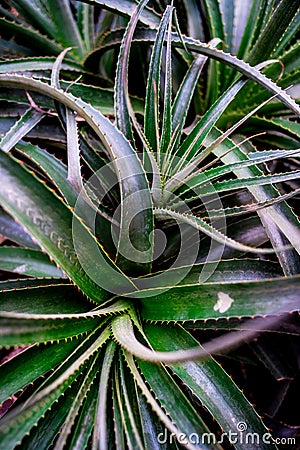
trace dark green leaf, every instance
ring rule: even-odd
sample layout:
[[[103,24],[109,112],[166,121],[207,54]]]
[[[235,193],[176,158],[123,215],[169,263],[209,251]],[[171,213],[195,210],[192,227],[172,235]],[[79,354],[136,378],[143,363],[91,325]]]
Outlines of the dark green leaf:
[[[102,346],[109,336],[109,332],[105,331],[97,338],[93,337],[91,344],[88,349],[83,352],[73,364],[70,364],[67,358],[65,363],[61,366],[61,370],[52,374],[48,379],[42,389],[32,395],[27,401],[26,406],[26,411],[23,404],[13,410],[2,419],[0,430],[0,450],[10,450],[20,443],[22,439],[54,403],[78,377],[79,371],[88,359]],[[91,339],[87,338],[88,342]]]
[[[55,26],[55,35],[56,39],[62,43],[64,47],[74,47],[73,54],[80,60],[84,53],[83,43],[80,34],[77,24],[73,16],[71,9],[70,3],[66,0],[51,0],[47,2],[47,7],[50,13],[52,19]]]
[[[96,409],[96,403],[98,387],[98,377],[95,382],[91,385],[81,410],[79,416],[76,421],[76,425],[72,434],[72,438],[68,448],[75,449],[82,445],[83,448],[88,445],[88,443],[92,434],[94,424],[94,420]]]
[[[30,50],[32,47],[34,53],[38,52],[42,52],[42,55],[48,56],[51,55],[57,55],[61,50],[62,52],[62,47],[57,43],[50,39],[46,36],[41,34],[37,30],[30,27],[21,25],[7,20],[3,18],[0,18],[1,29],[10,32],[14,33],[20,40],[20,42],[26,43],[30,42]],[[33,10],[32,6],[30,9]]]
[[[75,421],[77,416],[79,412],[92,385],[95,381],[98,371],[99,357],[98,355],[93,358],[80,384],[80,388],[77,393],[76,397],[75,397],[69,410],[64,423],[61,429],[57,440],[55,445],[57,449],[65,447],[67,443]],[[75,438],[74,434],[72,437]]]
[[[241,39],[237,53],[237,56],[242,59],[245,59],[245,57],[249,51],[250,46],[251,48],[252,41],[254,34],[259,28],[262,10],[261,7],[261,0],[255,0],[250,3],[248,7],[249,9],[249,13],[246,22],[243,27],[239,27],[239,24],[237,24],[241,34]],[[241,8],[245,7],[243,5]]]
[[[129,448],[136,449],[143,449],[144,447],[143,439],[141,429],[141,424],[138,407],[136,390],[134,381],[130,375],[125,371],[124,363],[120,352],[120,357],[118,363],[118,371],[115,369],[116,391],[124,430]]]
[[[100,321],[98,318],[94,318],[83,315],[80,317],[73,318],[64,316],[64,318],[57,317],[56,319],[52,318],[44,317],[40,319],[35,318],[31,319],[31,314],[28,314],[26,319],[25,315],[3,312],[0,313],[0,325],[1,329],[0,334],[0,346],[9,346],[47,342],[51,341],[64,339],[82,334],[94,328],[99,325]]]
[[[65,395],[60,397],[58,401],[52,409],[48,409],[44,417],[40,419],[37,426],[31,429],[29,434],[22,441],[22,450],[39,450],[49,448],[53,444],[58,433],[70,409],[78,391],[80,389],[81,381],[79,378],[66,392]]]
[[[182,321],[187,320],[203,320],[211,318],[251,316],[275,314],[297,310],[299,306],[298,302],[300,283],[299,277],[291,277],[264,281],[212,283],[200,284],[194,281],[189,285],[171,286],[163,293],[159,293],[160,289],[145,290],[138,293],[141,304],[141,315],[144,319],[157,321],[166,320]],[[153,296],[143,299],[143,292],[147,297],[151,292]]]
[[[65,277],[61,271],[50,261],[48,256],[37,250],[9,247],[0,247],[0,270],[8,271],[34,277]]]
[[[74,286],[68,284],[67,280],[61,279],[49,279],[31,280],[26,279],[22,280],[12,280],[0,283],[0,311],[13,312],[32,314],[70,314],[83,313],[91,309],[91,304],[83,299]]]
[[[107,420],[108,420],[108,395],[109,383],[111,375],[111,368],[116,349],[116,345],[112,340],[107,346],[105,351],[100,378],[99,385],[99,389],[97,395],[97,401],[95,409],[95,420],[93,434],[93,446],[96,448],[100,448],[103,450],[109,448]]]
[[[299,0],[281,0],[281,1],[275,10],[266,26],[263,30],[256,42],[247,59],[250,64],[254,65],[269,57],[292,20],[299,9]]]
[[[1,381],[1,394],[0,401],[1,403],[16,393],[53,368],[67,358],[69,355],[83,340],[82,336],[59,343],[45,344],[35,345],[24,350],[12,358],[1,365],[0,375]]]
[[[75,206],[78,194],[68,181],[67,178],[67,167],[59,160],[48,152],[42,149],[35,145],[23,141],[18,143],[17,150],[28,157],[42,169],[56,186],[67,201],[70,206]]]
[[[45,9],[39,5],[32,6],[32,0],[11,0],[10,4],[23,16],[26,21],[54,38],[56,34],[55,26],[47,13],[45,13]]]
[[[161,136],[160,143],[160,147],[159,151],[161,155],[167,154],[170,150],[170,145],[172,133],[172,82],[173,84],[172,75],[172,56],[171,41],[172,19],[172,14],[173,10],[172,8],[169,20],[167,31],[167,41],[165,63],[165,71],[164,90],[162,122]]]
[[[300,11],[299,9],[298,11],[294,16],[289,25],[282,36],[273,54],[274,57],[278,57],[287,46],[294,37],[298,31],[299,27]]]

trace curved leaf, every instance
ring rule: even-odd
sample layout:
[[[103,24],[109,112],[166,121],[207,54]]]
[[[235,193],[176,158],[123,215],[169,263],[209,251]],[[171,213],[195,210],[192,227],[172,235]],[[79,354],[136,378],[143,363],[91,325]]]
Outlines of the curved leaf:
[[[20,41],[25,43],[29,41],[32,47],[36,47],[40,50],[41,48],[43,55],[57,55],[61,50],[62,52],[62,47],[57,43],[53,41],[47,37],[39,33],[38,31],[27,26],[27,27],[18,24],[7,20],[3,18],[0,18],[0,25],[2,30],[6,30],[13,33],[19,37]],[[31,5],[30,10],[34,9]]]
[[[207,359],[210,353],[212,353],[226,349],[228,350],[237,345],[247,338],[248,339],[258,332],[250,328],[242,338],[240,332],[237,332],[228,338],[224,339],[217,338],[209,342],[209,344],[204,348],[195,345],[188,349],[183,349],[167,352],[169,351],[156,351],[151,349],[140,342],[135,336],[132,323],[129,315],[123,315],[112,320],[111,327],[114,337],[125,350],[131,353],[136,357],[151,363],[175,363],[192,360]]]
[[[0,152],[0,172],[3,183],[3,188],[0,194],[0,199],[1,203],[13,216],[19,220],[22,224],[35,238],[38,242],[56,262],[79,287],[93,299],[97,301],[106,298],[105,292],[90,279],[82,269],[77,256],[74,250],[72,234],[72,213],[55,195],[42,184],[30,173],[7,154]],[[87,230],[80,224],[83,234],[88,234]]]
[[[292,98],[282,89],[258,70],[251,66],[246,62],[241,60],[236,57],[215,48],[207,44],[202,43],[189,37],[183,37],[183,43],[176,33],[172,33],[172,45],[176,48],[183,48],[185,46],[191,51],[205,55],[223,63],[236,70],[263,87],[268,91],[276,95],[278,99],[282,101],[289,109],[299,116],[300,114],[300,108]],[[136,32],[134,42],[142,42],[152,44],[155,40],[155,34],[154,30],[141,29]],[[97,52],[102,52],[106,49],[111,48],[120,43],[120,30],[113,32],[106,36],[107,46],[105,46],[105,41],[102,42],[102,48]]]
[[[149,273],[152,257],[152,236],[153,222],[152,205],[148,183],[145,173],[137,155],[123,135],[114,127],[112,123],[99,112],[79,98],[75,98],[72,94],[62,92],[53,87],[39,81],[15,75],[0,75],[0,84],[11,85],[40,92],[53,98],[78,113],[84,118],[104,143],[107,151],[111,158],[119,180],[121,191],[121,231],[118,242],[118,251],[130,259],[129,255],[135,252],[134,257],[135,261],[134,268],[138,265],[140,270]],[[139,258],[146,262],[140,264]],[[128,263],[126,259],[126,266],[128,269]]]
[[[133,13],[124,34],[119,53],[115,81],[115,114],[117,126],[124,134],[129,141],[133,142],[133,135],[130,120],[130,115],[127,102],[128,102],[128,68],[131,44],[135,28],[145,6],[148,2],[148,0],[142,0]]]
[[[47,175],[54,184],[59,190],[66,200],[70,206],[75,206],[78,197],[78,193],[68,181],[67,178],[67,167],[59,160],[55,156],[44,150],[35,145],[28,143],[24,141],[20,141],[17,145],[16,149],[31,160],[41,168]]]
[[[98,5],[104,8],[123,15],[130,16],[133,14],[136,8],[137,4],[134,0],[123,0],[120,2],[117,0],[79,0],[92,5]],[[153,10],[146,8],[143,13],[140,19],[142,23],[151,27],[155,27],[159,25],[160,17]]]
[[[16,58],[16,59],[1,61],[0,64],[0,73],[14,73],[18,72],[23,73],[27,72],[44,71],[50,71],[52,70],[55,59],[54,57],[40,56],[38,57]],[[82,72],[82,67],[78,64],[70,60],[64,60],[62,67],[63,70],[78,72]],[[62,51],[62,47],[58,47],[57,52],[58,53]]]
[[[227,236],[221,231],[215,228],[204,220],[192,214],[182,213],[171,209],[157,208],[154,211],[155,216],[159,218],[166,219],[173,219],[181,223],[185,223],[198,230],[210,237],[215,241],[233,248],[242,252],[251,252],[259,254],[263,254],[274,253],[275,250],[266,248],[257,248],[246,245],[238,242],[231,238]],[[279,251],[284,249],[278,249]]]
[[[165,12],[157,32],[151,56],[149,71],[147,81],[146,98],[144,120],[145,135],[155,155],[159,152],[159,103],[160,79],[160,63],[162,59],[162,55],[164,40],[172,9],[168,7]]]
[[[192,393],[198,397],[201,402],[209,411],[221,427],[225,434],[240,432],[239,424],[246,424],[247,433],[258,435],[259,449],[269,449],[269,444],[263,442],[263,437],[267,431],[260,418],[243,394],[234,383],[224,370],[213,358],[209,357],[205,362],[188,362],[176,364],[170,364],[171,370],[188,386]],[[188,332],[178,325],[166,328],[161,326],[147,324],[145,327],[145,332],[155,350],[160,351],[174,351],[191,347],[197,343]],[[234,445],[235,449],[245,450],[245,443],[237,441]],[[213,444],[217,441],[216,436]]]

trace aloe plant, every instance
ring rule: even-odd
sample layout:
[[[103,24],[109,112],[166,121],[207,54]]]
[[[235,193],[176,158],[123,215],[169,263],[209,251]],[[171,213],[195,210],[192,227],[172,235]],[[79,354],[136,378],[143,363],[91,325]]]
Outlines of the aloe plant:
[[[0,449],[29,448],[205,449],[224,448],[277,448],[273,435],[226,368],[219,364],[221,354],[244,360],[236,348],[266,330],[285,333],[282,315],[299,309],[299,221],[290,203],[299,193],[299,104],[285,89],[300,82],[297,67],[299,13],[298,2],[252,1],[250,13],[242,16],[241,1],[178,1],[171,5],[164,2],[99,0],[80,1],[16,0],[1,3],[2,26],[0,73],[0,172],[1,176],[0,203],[0,270],[7,274],[1,284],[0,342],[4,356],[0,366],[1,398],[4,413],[0,420]],[[267,337],[249,347],[277,379],[290,377],[279,356],[269,349]],[[206,330],[218,330],[218,336],[204,342]],[[234,24],[234,7],[241,20]],[[278,74],[284,66],[284,73],[278,81]]]

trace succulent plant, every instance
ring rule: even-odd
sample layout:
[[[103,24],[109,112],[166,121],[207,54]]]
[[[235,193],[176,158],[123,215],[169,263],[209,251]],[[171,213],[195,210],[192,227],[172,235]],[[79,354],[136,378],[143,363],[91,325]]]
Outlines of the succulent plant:
[[[299,193],[299,103],[286,90],[299,82],[299,9],[298,2],[256,0],[248,3],[228,0],[188,0],[179,2],[116,0],[13,0],[1,2],[0,118],[1,147],[0,158],[1,187],[0,192],[0,268],[3,274],[0,284],[0,343],[3,348],[0,368],[1,398],[4,413],[0,420],[0,449],[109,449],[229,448],[231,442],[235,449],[276,448],[273,437],[249,400],[219,361],[219,355],[230,351],[238,360],[237,346],[250,341],[263,331],[284,328],[281,316],[299,309],[299,275],[300,232],[296,200]],[[279,359],[269,350],[268,339],[251,345],[266,367],[281,375]],[[219,330],[217,337],[204,341],[206,330]]]

